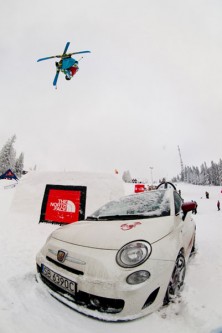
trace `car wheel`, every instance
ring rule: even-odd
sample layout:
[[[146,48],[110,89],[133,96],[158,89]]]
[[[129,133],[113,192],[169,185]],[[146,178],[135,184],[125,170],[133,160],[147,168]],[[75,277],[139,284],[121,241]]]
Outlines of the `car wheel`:
[[[180,253],[177,258],[175,264],[171,278],[169,283],[168,286],[164,300],[164,305],[166,305],[167,304],[178,296],[181,289],[184,283],[185,274],[186,270],[186,264],[185,259],[182,253]]]

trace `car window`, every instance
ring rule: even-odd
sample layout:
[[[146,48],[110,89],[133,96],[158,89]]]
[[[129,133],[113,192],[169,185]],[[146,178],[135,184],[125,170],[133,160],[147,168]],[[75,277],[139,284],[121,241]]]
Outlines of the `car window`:
[[[105,217],[111,219],[123,218],[144,217],[142,218],[165,216],[170,215],[170,205],[169,194],[167,190],[155,190],[131,195],[123,197],[118,200],[112,201],[106,204],[96,211],[91,217],[100,218]]]
[[[182,200],[178,193],[175,191],[174,192],[174,197],[175,213],[176,215],[180,212],[182,203]]]

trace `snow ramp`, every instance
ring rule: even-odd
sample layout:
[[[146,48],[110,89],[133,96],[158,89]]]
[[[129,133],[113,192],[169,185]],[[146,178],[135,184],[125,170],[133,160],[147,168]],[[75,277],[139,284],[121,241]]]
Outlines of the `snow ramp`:
[[[18,213],[35,216],[38,219],[40,215],[42,203],[46,185],[62,185],[87,186],[86,212],[85,210],[86,216],[91,214],[98,208],[107,202],[118,198],[124,195],[124,183],[119,175],[97,173],[75,172],[39,172],[33,171],[23,176],[17,185],[11,208],[11,213]]]

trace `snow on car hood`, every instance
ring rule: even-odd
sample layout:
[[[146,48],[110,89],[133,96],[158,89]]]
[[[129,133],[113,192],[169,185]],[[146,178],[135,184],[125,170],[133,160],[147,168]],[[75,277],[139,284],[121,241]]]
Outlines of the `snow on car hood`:
[[[150,243],[154,243],[171,232],[173,228],[173,223],[174,219],[171,215],[166,217],[162,217],[146,219],[113,221],[86,221],[76,222],[66,226],[64,226],[56,230],[52,233],[52,237],[61,241],[81,246],[102,249],[117,250],[127,243],[136,240],[145,240]]]

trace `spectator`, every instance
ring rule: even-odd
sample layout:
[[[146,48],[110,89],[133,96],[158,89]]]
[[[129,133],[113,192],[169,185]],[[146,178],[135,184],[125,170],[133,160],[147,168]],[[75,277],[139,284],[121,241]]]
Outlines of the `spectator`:
[[[194,209],[192,211],[193,214],[197,214],[197,209],[198,205],[197,202],[192,200],[192,203],[193,201],[196,205]]]
[[[209,194],[206,190],[205,194],[207,199],[209,199]]]
[[[219,212],[220,209],[220,201],[218,199],[217,206]]]

